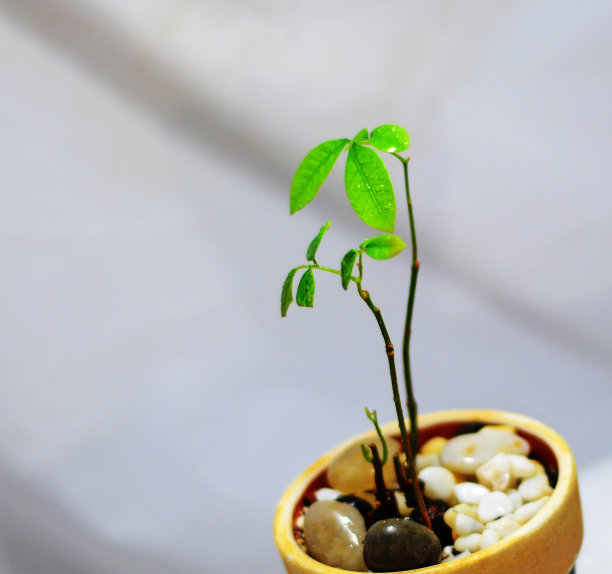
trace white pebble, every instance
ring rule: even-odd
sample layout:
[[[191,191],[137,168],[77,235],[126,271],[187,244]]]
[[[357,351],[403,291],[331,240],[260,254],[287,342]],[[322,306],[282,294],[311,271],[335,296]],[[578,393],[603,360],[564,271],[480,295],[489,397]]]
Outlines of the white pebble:
[[[511,472],[511,465],[507,454],[502,453],[498,453],[490,460],[479,467],[476,471],[476,476],[479,482],[492,490],[499,491],[506,490],[511,484],[512,477]]]
[[[455,485],[454,489],[454,493],[458,501],[462,503],[477,504],[481,501],[484,496],[491,491],[483,485],[473,482],[466,481]]]
[[[497,491],[486,494],[481,500],[478,506],[478,519],[485,523],[489,522],[499,517],[512,513],[512,502],[508,496],[502,492]]]
[[[508,536],[512,534],[522,526],[517,522],[508,516],[504,516],[487,524],[487,528],[493,529],[498,534],[500,539]]]
[[[522,506],[514,512],[513,517],[519,524],[524,524],[536,514],[537,512],[550,498],[549,496],[545,496],[537,500],[529,502]]]
[[[474,474],[477,468],[490,460],[496,453],[517,454],[529,454],[529,445],[525,439],[505,429],[498,429],[494,427],[486,427],[477,432],[456,436],[448,441],[440,452],[440,462],[452,471],[463,474]]]
[[[418,472],[425,468],[434,466],[439,468],[440,464],[438,455],[433,453],[429,454],[417,454],[416,459],[416,467]]]
[[[524,501],[528,502],[536,500],[544,496],[551,494],[553,490],[550,486],[547,475],[545,473],[541,472],[530,478],[523,480],[519,486],[518,491]]]
[[[480,532],[484,529],[484,524],[465,514],[458,512],[455,521],[454,529],[456,533],[460,536],[464,536],[471,533]]]
[[[425,495],[432,499],[441,499],[448,503],[453,499],[454,493],[454,487],[456,482],[455,477],[448,469],[438,466],[431,466],[421,470],[418,475],[419,480],[423,481],[425,485],[424,487]]]
[[[494,529],[490,528],[486,528],[482,533],[481,545],[481,549],[483,549],[494,544],[499,541],[500,537],[498,533]]]
[[[339,491],[331,488],[324,487],[319,489],[314,493],[314,497],[317,501],[322,500],[335,500],[343,494]]]
[[[538,466],[534,461],[522,455],[514,454],[508,454],[507,457],[510,464],[512,476],[519,479],[529,478],[537,473]]]
[[[454,545],[455,549],[462,552],[467,550],[471,552],[475,552],[481,548],[481,544],[482,536],[480,533],[473,533],[468,535],[459,537],[455,540]]]
[[[512,510],[513,512],[519,508],[523,505],[523,501],[517,489],[509,489],[506,493],[512,503]]]
[[[469,555],[472,553],[468,550],[466,550],[456,555],[451,553],[451,555],[443,558],[440,562],[449,562]]]
[[[408,517],[412,514],[414,508],[406,505],[406,497],[404,493],[398,490],[393,491],[393,492],[398,510],[400,515]]]

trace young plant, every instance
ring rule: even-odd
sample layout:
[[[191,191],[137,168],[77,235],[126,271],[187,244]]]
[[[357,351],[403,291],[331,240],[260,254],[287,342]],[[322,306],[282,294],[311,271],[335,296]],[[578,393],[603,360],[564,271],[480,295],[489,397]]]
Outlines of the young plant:
[[[410,361],[410,343],[412,318],[419,266],[416,235],[408,175],[408,163],[410,158],[399,155],[408,149],[410,141],[407,131],[397,125],[382,125],[370,133],[364,128],[352,140],[342,139],[326,141],[310,151],[298,167],[291,186],[290,199],[290,211],[292,215],[307,205],[314,199],[342,152],[347,152],[345,170],[345,185],[348,198],[355,212],[364,223],[385,233],[365,240],[356,248],[351,249],[342,257],[339,269],[319,265],[316,259],[317,250],[331,223],[327,222],[308,246],[306,254],[307,263],[292,269],[286,277],[281,294],[281,315],[285,317],[293,299],[293,286],[295,275],[303,270],[294,298],[298,306],[313,307],[315,291],[315,270],[338,275],[345,290],[354,282],[358,294],[374,315],[384,341],[402,444],[415,497],[424,521],[430,527],[430,521],[417,477],[414,459],[418,446],[417,407],[413,391]],[[395,226],[396,208],[395,195],[391,179],[380,153],[389,154],[399,160],[403,167],[405,192],[409,217],[412,249],[412,261],[402,350],[404,378],[410,426],[410,435],[406,427],[395,364],[395,352],[380,309],[374,304],[368,291],[363,288],[363,255],[382,260],[394,257],[406,247],[405,241],[393,234]]]

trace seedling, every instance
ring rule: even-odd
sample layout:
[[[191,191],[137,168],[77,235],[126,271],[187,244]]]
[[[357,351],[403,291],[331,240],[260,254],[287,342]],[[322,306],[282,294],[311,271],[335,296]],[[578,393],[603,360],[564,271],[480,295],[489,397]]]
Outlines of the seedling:
[[[320,265],[316,258],[318,249],[332,222],[327,222],[310,243],[306,252],[306,263],[291,269],[284,282],[281,295],[281,315],[285,317],[294,299],[294,278],[298,272],[302,272],[295,295],[295,302],[302,307],[313,307],[315,295],[315,271],[337,274],[345,291],[353,283],[359,296],[374,315],[384,341],[400,434],[411,484],[424,522],[431,527],[423,496],[417,477],[415,461],[418,445],[417,404],[414,397],[410,361],[410,343],[412,318],[419,266],[416,235],[408,173],[409,158],[402,155],[409,147],[410,139],[405,129],[395,125],[382,125],[369,133],[365,128],[352,139],[327,140],[310,151],[299,165],[292,182],[290,196],[290,213],[294,214],[310,203],[318,193],[342,153],[346,151],[345,186],[348,199],[356,214],[363,222],[377,230],[385,233],[365,240],[356,248],[350,249],[341,259],[339,268]],[[402,238],[394,234],[396,211],[395,193],[390,176],[380,154],[388,154],[400,161],[403,167],[405,193],[409,218],[412,250],[412,261],[402,348],[403,370],[410,430],[408,435],[399,388],[395,359],[395,350],[379,307],[375,305],[368,291],[363,288],[364,270],[364,255],[374,259],[383,260],[393,258],[405,248],[406,244]],[[373,449],[371,454],[364,446],[364,457],[375,465],[381,463],[377,453]],[[379,429],[375,414],[366,409],[367,416]]]

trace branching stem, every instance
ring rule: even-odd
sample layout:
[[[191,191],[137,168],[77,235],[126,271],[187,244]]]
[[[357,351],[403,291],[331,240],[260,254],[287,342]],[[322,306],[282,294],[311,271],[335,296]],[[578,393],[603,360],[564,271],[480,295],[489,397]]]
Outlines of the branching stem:
[[[398,383],[395,361],[394,347],[392,343],[380,310],[372,301],[368,291],[364,290],[361,285],[362,273],[362,252],[359,255],[359,280],[356,284],[359,295],[373,313],[376,319],[384,341],[386,353],[388,360],[393,396],[398,422],[403,449],[412,481],[412,487],[419,509],[427,525],[431,530],[431,524],[416,472],[416,467],[413,456],[413,452],[408,437]]]

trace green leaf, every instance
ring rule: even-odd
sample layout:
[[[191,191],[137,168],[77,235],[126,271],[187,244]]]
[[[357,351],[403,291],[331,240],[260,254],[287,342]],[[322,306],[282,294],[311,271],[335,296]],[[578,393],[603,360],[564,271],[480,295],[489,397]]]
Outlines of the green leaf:
[[[378,127],[371,132],[370,137],[370,143],[376,148],[381,151],[390,153],[395,152],[401,152],[408,149],[410,142],[410,138],[408,132],[403,128],[397,125],[387,124]]]
[[[345,139],[327,141],[314,148],[308,153],[299,166],[293,178],[290,193],[290,213],[294,214],[312,201],[334,166],[339,155],[350,140]]]
[[[340,268],[341,274],[342,287],[347,290],[349,284],[356,259],[358,255],[358,251],[356,249],[352,249],[346,253],[342,259]]]
[[[364,129],[360,130],[357,135],[353,138],[353,142],[357,143],[361,143],[367,140],[368,140],[369,134],[368,135],[368,130],[364,128]]]
[[[390,235],[383,235],[365,240],[359,247],[364,250],[366,254],[374,259],[381,260],[392,258],[401,252],[406,246],[405,242],[398,236]]]
[[[345,172],[345,181],[346,191],[350,202],[358,216],[368,225],[382,231],[394,231],[396,206],[392,183],[387,170],[382,160],[374,150],[357,144],[352,144],[348,154]]]
[[[315,238],[311,242],[308,247],[306,255],[306,260],[311,262],[316,263],[315,256],[324,235],[331,226],[331,222],[329,220],[325,225],[321,227],[319,232]]]
[[[288,309],[293,301],[293,280],[298,268],[293,268],[288,274],[283,284],[281,295],[281,316],[286,317]]]
[[[302,276],[298,285],[296,296],[296,303],[302,307],[313,307],[314,303],[315,284],[314,274],[310,266]]]

